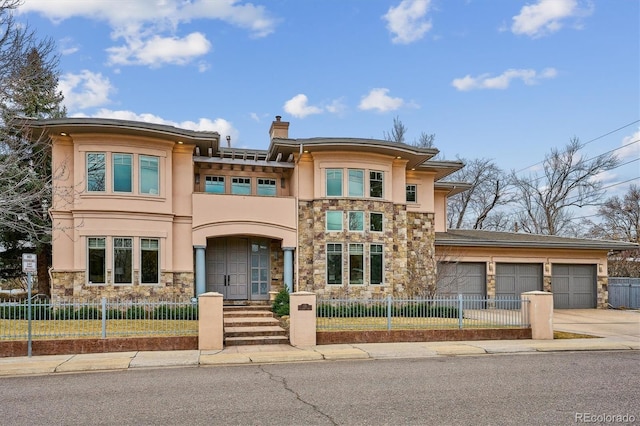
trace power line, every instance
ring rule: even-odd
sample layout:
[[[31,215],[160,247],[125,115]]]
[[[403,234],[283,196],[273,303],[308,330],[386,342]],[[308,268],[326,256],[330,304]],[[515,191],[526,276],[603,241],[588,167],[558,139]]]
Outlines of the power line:
[[[581,148],[589,144],[605,137],[621,130],[637,123],[640,122],[640,119],[638,119],[625,125],[594,138],[582,144],[580,148]],[[544,162],[545,160],[540,161],[531,165],[518,170],[513,173],[516,174],[531,168]]]

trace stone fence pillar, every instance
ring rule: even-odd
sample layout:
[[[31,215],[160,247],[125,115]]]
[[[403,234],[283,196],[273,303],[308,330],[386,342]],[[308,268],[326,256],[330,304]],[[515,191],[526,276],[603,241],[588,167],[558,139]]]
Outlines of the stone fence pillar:
[[[316,346],[316,294],[311,292],[296,292],[290,294],[290,343],[294,346]]]
[[[537,340],[549,340],[553,339],[553,294],[549,292],[536,291],[522,293],[521,297],[530,303],[522,303],[522,309],[527,309],[529,314],[529,319],[532,331],[532,339]]]
[[[208,292],[199,295],[198,300],[199,329],[198,342],[198,346],[199,350],[222,350],[224,346],[223,307],[223,298],[222,294],[214,292]]]

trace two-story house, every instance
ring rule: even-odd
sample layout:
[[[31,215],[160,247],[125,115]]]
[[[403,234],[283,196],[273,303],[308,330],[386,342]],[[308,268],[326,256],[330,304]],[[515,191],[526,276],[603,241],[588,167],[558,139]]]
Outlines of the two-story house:
[[[53,200],[50,212],[53,222],[52,297],[176,298],[187,299],[209,291],[220,292],[227,301],[267,301],[271,293],[285,286],[292,291],[310,291],[326,295],[368,296],[377,294],[416,295],[420,286],[437,284],[441,293],[461,293],[485,296],[508,296],[531,290],[557,291],[556,304],[568,307],[606,306],[606,262],[608,250],[629,248],[623,243],[446,229],[447,197],[469,188],[469,184],[448,182],[444,179],[464,165],[457,161],[433,161],[438,151],[380,140],[344,138],[289,139],[288,124],[278,116],[269,129],[270,143],[267,150],[230,148],[216,132],[196,132],[164,125],[108,119],[68,118],[32,122],[33,138],[51,138],[53,169]]]

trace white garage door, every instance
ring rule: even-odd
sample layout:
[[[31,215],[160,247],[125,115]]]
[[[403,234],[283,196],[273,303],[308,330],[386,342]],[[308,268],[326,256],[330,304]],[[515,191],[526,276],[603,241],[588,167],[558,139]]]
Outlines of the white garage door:
[[[561,309],[578,309],[595,308],[597,304],[596,285],[596,265],[554,264],[552,267],[552,278],[551,289],[553,293],[554,303],[554,308]]]

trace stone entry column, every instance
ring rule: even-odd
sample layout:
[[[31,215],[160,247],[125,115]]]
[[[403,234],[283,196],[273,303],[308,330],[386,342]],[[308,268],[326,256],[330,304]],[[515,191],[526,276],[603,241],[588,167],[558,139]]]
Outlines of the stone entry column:
[[[196,296],[200,296],[201,294],[205,293],[206,289],[206,261],[205,254],[206,246],[195,246],[195,278]]]
[[[284,255],[284,285],[291,294],[293,291],[293,255],[294,247],[283,247]]]

